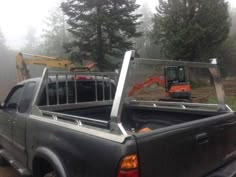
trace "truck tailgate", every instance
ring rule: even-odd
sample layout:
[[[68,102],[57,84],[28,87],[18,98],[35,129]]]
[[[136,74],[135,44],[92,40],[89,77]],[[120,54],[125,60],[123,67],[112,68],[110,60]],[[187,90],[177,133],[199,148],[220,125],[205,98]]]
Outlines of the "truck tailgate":
[[[227,113],[196,121],[177,125],[146,133],[136,135],[136,140],[138,149],[138,153],[140,168],[140,177],[200,177],[204,176],[225,163],[233,159],[236,155],[236,118],[234,113]]]

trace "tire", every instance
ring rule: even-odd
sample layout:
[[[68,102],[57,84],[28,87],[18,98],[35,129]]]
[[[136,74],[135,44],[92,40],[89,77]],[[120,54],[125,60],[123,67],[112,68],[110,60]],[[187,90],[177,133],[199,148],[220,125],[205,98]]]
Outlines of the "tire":
[[[56,172],[54,171],[51,172],[46,174],[45,173],[44,177],[57,177]]]

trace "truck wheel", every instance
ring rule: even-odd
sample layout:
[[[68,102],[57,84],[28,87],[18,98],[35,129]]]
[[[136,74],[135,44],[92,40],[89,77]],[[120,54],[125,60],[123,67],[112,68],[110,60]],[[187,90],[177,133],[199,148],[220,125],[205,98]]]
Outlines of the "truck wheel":
[[[44,174],[44,177],[57,177],[56,173],[57,172],[53,171],[49,173],[48,172],[45,176]]]

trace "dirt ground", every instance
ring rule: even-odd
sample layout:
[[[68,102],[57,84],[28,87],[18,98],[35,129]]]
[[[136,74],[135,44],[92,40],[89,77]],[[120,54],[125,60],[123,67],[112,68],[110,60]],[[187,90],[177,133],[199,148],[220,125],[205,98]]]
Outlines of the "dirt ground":
[[[3,166],[5,167],[0,167],[0,177],[21,177],[19,173],[17,173],[17,171],[13,168],[10,166]]]

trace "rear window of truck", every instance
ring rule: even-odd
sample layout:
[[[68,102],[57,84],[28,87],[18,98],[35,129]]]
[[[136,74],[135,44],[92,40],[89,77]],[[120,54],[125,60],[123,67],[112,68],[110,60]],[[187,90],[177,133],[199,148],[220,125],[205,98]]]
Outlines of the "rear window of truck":
[[[86,81],[77,81],[76,86],[74,81],[69,81],[68,83],[68,87],[66,87],[66,83],[64,82],[59,82],[58,85],[58,91],[57,88],[56,83],[49,83],[48,87],[48,91],[49,105],[63,104],[67,104],[67,89],[65,88],[68,88],[68,103],[84,102],[98,101],[107,100],[111,100],[114,98],[115,92],[115,86],[112,82],[111,85],[111,93],[110,90],[110,82],[104,82],[104,89],[103,86],[103,82],[101,81],[97,81],[97,99],[96,96],[96,86],[95,81],[88,81],[84,80]],[[40,99],[39,106],[43,106],[48,104],[47,103],[46,88],[45,88],[42,95]],[[77,95],[77,100],[75,100],[76,98],[76,93]],[[58,104],[57,101],[57,96],[58,98]]]

